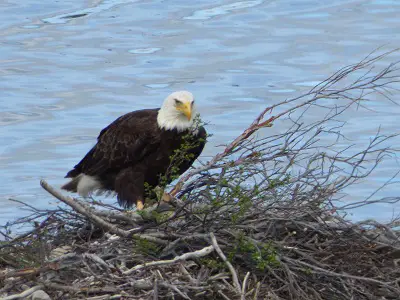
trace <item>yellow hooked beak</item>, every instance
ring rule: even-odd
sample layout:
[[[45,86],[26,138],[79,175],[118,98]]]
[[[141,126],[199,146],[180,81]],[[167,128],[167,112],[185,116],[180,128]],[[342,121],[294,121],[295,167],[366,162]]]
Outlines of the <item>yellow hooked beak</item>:
[[[185,102],[187,103],[183,103],[178,106],[177,105],[177,110],[181,112],[186,116],[188,120],[191,120],[192,110],[191,103]]]

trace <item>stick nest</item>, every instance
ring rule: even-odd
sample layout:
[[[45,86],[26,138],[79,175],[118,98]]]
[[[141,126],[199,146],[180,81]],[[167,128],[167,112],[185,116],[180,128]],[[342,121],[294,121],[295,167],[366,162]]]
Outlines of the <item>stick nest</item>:
[[[41,210],[24,203],[33,214],[3,226],[1,233],[6,238],[0,245],[0,298],[11,299],[30,297],[39,291],[45,291],[51,299],[400,299],[400,222],[396,218],[384,224],[372,219],[353,223],[345,215],[351,209],[378,202],[395,203],[399,198],[368,199],[350,203],[341,201],[344,189],[366,178],[385,159],[394,159],[397,151],[389,145],[394,136],[377,133],[362,150],[350,148],[338,149],[338,144],[344,137],[342,129],[346,124],[337,120],[341,114],[354,106],[360,107],[372,94],[385,95],[398,81],[396,62],[373,74],[372,66],[391,53],[369,56],[357,64],[343,68],[305,94],[264,109],[247,129],[208,162],[184,175],[170,192],[170,202],[156,204],[141,212],[127,211],[94,200],[89,202],[63,195],[45,181],[41,181],[42,187],[61,202],[55,209]],[[284,119],[281,133],[268,136],[268,127]],[[14,236],[11,231],[19,225],[33,225],[29,231]],[[317,108],[322,118],[311,123],[304,117]],[[385,183],[383,187],[389,186],[393,179]]]

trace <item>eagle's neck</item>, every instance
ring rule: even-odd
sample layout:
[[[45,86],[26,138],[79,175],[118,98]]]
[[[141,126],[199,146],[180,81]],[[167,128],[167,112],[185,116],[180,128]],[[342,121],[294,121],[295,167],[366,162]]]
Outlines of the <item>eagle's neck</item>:
[[[159,111],[158,113],[157,120],[158,125],[160,129],[169,130],[177,130],[177,132],[181,132],[186,130],[190,128],[192,126],[193,122],[193,117],[191,120],[187,120],[187,118],[183,115],[175,110],[176,109],[172,110],[165,109],[162,107]]]

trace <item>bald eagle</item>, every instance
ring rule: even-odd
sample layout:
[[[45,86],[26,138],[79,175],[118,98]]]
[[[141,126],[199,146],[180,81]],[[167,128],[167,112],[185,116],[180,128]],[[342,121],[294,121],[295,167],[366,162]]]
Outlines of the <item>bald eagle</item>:
[[[161,108],[137,110],[121,116],[101,131],[94,146],[74,168],[64,177],[73,179],[61,187],[66,191],[76,192],[85,198],[95,192],[116,192],[119,205],[125,208],[131,208],[135,203],[138,210],[142,210],[144,206],[144,200],[153,193],[155,186],[169,184],[173,179],[186,171],[202,152],[206,141],[206,132],[203,126],[194,126],[194,119],[197,114],[193,95],[185,90],[170,94],[164,101]]]

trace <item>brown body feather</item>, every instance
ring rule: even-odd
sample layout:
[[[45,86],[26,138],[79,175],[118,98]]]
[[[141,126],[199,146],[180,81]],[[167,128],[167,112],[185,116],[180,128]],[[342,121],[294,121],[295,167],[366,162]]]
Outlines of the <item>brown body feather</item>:
[[[96,144],[85,156],[65,177],[73,179],[61,188],[76,193],[81,174],[92,176],[101,183],[102,189],[116,192],[119,204],[126,208],[130,207],[138,201],[142,201],[149,196],[149,191],[161,183],[169,183],[172,179],[167,170],[171,170],[171,158],[177,149],[181,149],[184,140],[192,146],[185,150],[185,158],[175,165],[177,174],[172,175],[180,175],[188,169],[202,152],[205,144],[206,132],[203,126],[199,128],[196,135],[188,135],[188,131],[179,133],[175,130],[163,130],[158,127],[157,119],[158,109],[149,109],[136,111],[123,115],[101,131]],[[146,182],[151,189],[145,188]],[[162,178],[167,180],[160,181]]]

